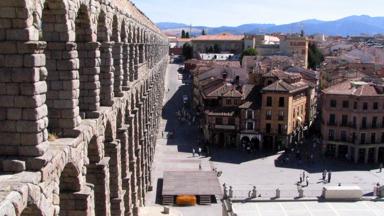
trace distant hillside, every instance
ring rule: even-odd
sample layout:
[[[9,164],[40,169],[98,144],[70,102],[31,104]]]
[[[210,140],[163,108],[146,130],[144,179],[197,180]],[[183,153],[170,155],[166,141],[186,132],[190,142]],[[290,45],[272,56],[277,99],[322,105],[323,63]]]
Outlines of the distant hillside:
[[[234,27],[228,26],[215,27],[197,26],[192,26],[192,32],[194,34],[200,34],[203,28],[210,34],[216,34],[225,32],[234,34],[255,33],[272,33],[276,32],[289,33],[298,33],[303,29],[306,34],[314,34],[339,35],[343,36],[354,35],[359,35],[366,34],[364,35],[384,34],[384,17],[372,17],[363,15],[361,16],[351,16],[333,21],[324,21],[313,19],[283,25],[267,24],[246,24]],[[188,30],[191,28],[189,25],[178,23],[172,23],[168,22],[166,23],[158,23],[159,28],[163,30],[165,33],[174,34],[180,34],[182,29]]]

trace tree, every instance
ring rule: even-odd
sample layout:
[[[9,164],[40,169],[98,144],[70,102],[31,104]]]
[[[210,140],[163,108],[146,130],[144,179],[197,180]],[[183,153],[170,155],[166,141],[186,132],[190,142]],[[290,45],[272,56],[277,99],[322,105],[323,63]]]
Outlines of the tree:
[[[186,35],[185,30],[182,30],[181,34],[181,38],[186,38]]]
[[[324,56],[320,50],[318,48],[315,43],[311,43],[309,44],[308,59],[308,68],[311,69],[316,70],[316,68],[320,66],[320,65],[324,60]]]
[[[216,53],[220,53],[221,51],[221,49],[219,45],[218,44],[214,44],[213,48],[213,52]]]
[[[186,38],[190,38],[189,32],[186,32],[185,37]]]
[[[193,48],[189,43],[185,43],[183,46],[182,53],[186,61],[187,60],[193,58]]]
[[[201,34],[204,35],[206,35],[206,33],[205,29],[203,29]]]
[[[300,35],[302,37],[306,36],[305,35],[304,30],[301,30]]]
[[[257,56],[257,50],[254,48],[249,48],[245,49],[241,55],[241,62],[243,58],[245,56]]]

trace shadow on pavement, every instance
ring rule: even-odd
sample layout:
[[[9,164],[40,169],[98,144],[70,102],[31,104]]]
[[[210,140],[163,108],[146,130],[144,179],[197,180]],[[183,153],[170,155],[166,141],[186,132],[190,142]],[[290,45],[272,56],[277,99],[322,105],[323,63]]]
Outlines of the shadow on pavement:
[[[162,203],[161,197],[162,193],[163,185],[163,179],[161,178],[159,178],[157,182],[156,191],[156,198],[155,203],[161,205]]]

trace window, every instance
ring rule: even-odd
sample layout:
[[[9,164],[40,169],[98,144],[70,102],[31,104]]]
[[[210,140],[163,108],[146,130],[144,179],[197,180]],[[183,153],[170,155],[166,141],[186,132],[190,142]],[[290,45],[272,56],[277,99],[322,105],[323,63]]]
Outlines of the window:
[[[247,119],[252,119],[253,117],[253,112],[250,110],[248,110],[247,113]]]
[[[234,105],[239,105],[239,100],[238,99],[234,99]]]
[[[377,119],[378,119],[375,115],[372,119],[372,128],[377,128]]]
[[[272,111],[268,110],[266,113],[266,120],[272,120]]]
[[[332,126],[336,125],[335,118],[335,114],[330,114],[329,116],[329,120],[328,124]]]
[[[333,141],[335,137],[335,133],[333,129],[331,129],[329,130],[328,139],[331,141]]]
[[[374,102],[373,107],[374,110],[377,110],[378,108],[378,103],[376,102]]]
[[[368,103],[364,102],[363,105],[363,110],[367,110],[368,108]]]
[[[271,125],[272,124],[268,123],[266,125],[266,133],[271,133]]]
[[[280,111],[282,112],[279,112],[278,120],[280,121],[284,121],[284,111]]]
[[[365,144],[365,142],[366,134],[364,133],[361,134],[360,144]]]
[[[367,127],[367,119],[368,118],[364,117],[363,116],[362,121],[361,127],[364,129],[368,128]]]
[[[349,101],[343,101],[342,105],[344,109],[345,108],[349,108]]]
[[[222,118],[217,118],[219,117],[215,118],[215,123],[218,125],[222,125],[223,123],[223,122]]]
[[[341,131],[341,140],[342,142],[346,142],[347,140],[347,135],[346,131]]]
[[[343,127],[347,126],[348,122],[348,115],[342,115],[342,126],[345,126]]]
[[[352,107],[356,110],[358,106],[357,102],[354,102],[354,107]]]
[[[356,116],[354,116],[353,119],[353,126],[352,124],[353,128],[356,128]]]
[[[371,133],[371,144],[375,144],[376,142],[376,134],[375,133]]]
[[[332,100],[330,101],[330,105],[332,108],[336,108],[337,104],[336,100]]]
[[[226,99],[226,103],[227,105],[231,105],[232,103],[231,99]]]
[[[285,105],[285,98],[284,97],[280,97],[279,100],[279,107],[284,107]]]
[[[267,107],[271,107],[272,105],[272,97],[267,97],[267,104],[266,105]]]
[[[247,127],[246,125],[247,130],[254,130],[253,122],[247,122]]]
[[[231,125],[235,125],[235,118],[229,118],[228,120],[228,124]]]

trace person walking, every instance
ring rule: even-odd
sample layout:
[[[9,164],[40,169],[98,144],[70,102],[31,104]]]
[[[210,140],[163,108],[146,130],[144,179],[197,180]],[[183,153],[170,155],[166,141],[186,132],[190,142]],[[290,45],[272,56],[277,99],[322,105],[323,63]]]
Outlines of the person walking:
[[[380,163],[379,172],[381,173],[382,172],[383,164],[384,163]]]
[[[327,173],[327,170],[324,170],[322,174],[322,180],[325,181]]]
[[[330,170],[328,173],[328,183],[332,182],[331,181],[331,176],[332,174]]]
[[[198,149],[199,158],[201,155],[202,157],[202,150],[200,146]]]
[[[195,148],[193,148],[192,151],[193,157],[195,157]]]
[[[310,186],[309,185],[309,176],[307,174],[306,179],[306,187]]]
[[[305,177],[305,171],[303,171],[303,179],[307,179]]]

